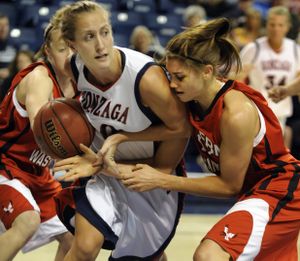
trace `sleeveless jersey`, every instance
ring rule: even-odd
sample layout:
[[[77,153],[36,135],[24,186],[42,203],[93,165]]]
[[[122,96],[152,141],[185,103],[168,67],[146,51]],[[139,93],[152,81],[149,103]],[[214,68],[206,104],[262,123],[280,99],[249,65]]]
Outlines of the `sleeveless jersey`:
[[[220,174],[219,160],[221,143],[220,122],[224,108],[224,97],[227,92],[233,89],[240,91],[245,94],[248,98],[254,102],[258,110],[260,116],[261,128],[254,141],[252,157],[246,174],[244,184],[242,189],[242,193],[249,191],[251,188],[261,180],[267,177],[275,176],[279,173],[291,171],[295,171],[295,165],[300,163],[290,154],[284,145],[281,128],[276,117],[261,94],[250,87],[242,83],[234,81],[227,81],[218,93],[215,99],[201,119],[196,113],[190,113],[190,119],[192,124],[196,129],[195,138],[201,154],[209,170],[218,175]],[[190,104],[191,110],[193,105]]]
[[[131,192],[117,179],[103,175],[99,173],[89,180],[84,188],[74,189],[72,194],[76,203],[76,211],[82,215],[96,228],[103,233],[105,239],[104,248],[114,249],[110,258],[112,260],[152,260],[163,251],[174,235],[181,211],[183,198],[182,194],[174,191],[170,192],[161,189],[157,189],[141,193]],[[106,137],[115,131],[123,130],[129,132],[138,132],[148,128],[151,124],[160,121],[150,110],[142,105],[139,89],[140,81],[147,69],[154,64],[151,58],[135,51],[124,48],[118,48],[122,58],[122,66],[123,70],[118,80],[113,84],[106,88],[94,86],[87,79],[88,71],[78,56],[73,56],[71,63],[74,75],[78,82],[78,88],[81,93],[81,104],[89,120],[96,130],[96,137],[93,143],[94,149],[98,151]],[[119,145],[115,155],[117,160],[138,160],[152,157],[155,153],[154,142],[140,142],[130,141]],[[72,214],[65,207],[63,220],[67,221]],[[183,175],[183,170],[177,167],[175,175]],[[61,206],[66,204],[59,197],[58,201]],[[70,211],[72,206],[67,202]]]
[[[87,70],[79,56],[73,56],[71,63],[72,69],[78,84],[78,88],[81,93],[80,99],[82,107],[86,114],[90,122],[96,130],[95,139],[93,143],[94,149],[99,149],[106,137],[115,132],[121,130],[129,132],[138,132],[143,130],[150,126],[152,122],[159,121],[150,109],[142,105],[140,97],[139,88],[140,79],[148,68],[154,64],[152,58],[138,52],[125,48],[119,48],[123,62],[123,71],[119,79],[112,85],[106,88],[95,86],[87,80]],[[116,154],[116,159],[136,159],[152,157],[154,150],[153,142],[127,142],[119,145]]]
[[[2,101],[0,109],[0,166],[9,165],[10,167],[22,169],[24,171],[33,175],[41,176],[45,170],[45,168],[50,162],[51,158],[41,151],[35,142],[27,112],[24,107],[17,101],[16,94],[16,89],[20,81],[37,66],[44,66],[47,68],[49,76],[53,82],[53,98],[63,97],[51,67],[51,66],[43,62],[38,62],[32,64],[17,74],[14,78],[10,88],[4,100]],[[12,178],[16,176],[18,172],[5,171],[8,179]],[[22,177],[22,179],[26,179],[26,177]]]
[[[274,103],[270,98],[269,100],[267,91],[274,86],[278,86],[285,85],[295,79],[300,70],[300,48],[292,39],[285,38],[283,42],[282,49],[279,53],[275,52],[270,46],[266,37],[261,37],[254,42],[247,45],[241,50],[241,58],[243,65],[249,64],[253,65],[253,67],[248,75],[249,85],[262,93],[268,102],[269,105],[277,117],[287,117],[292,115],[292,102],[291,97],[288,97],[278,103]]]

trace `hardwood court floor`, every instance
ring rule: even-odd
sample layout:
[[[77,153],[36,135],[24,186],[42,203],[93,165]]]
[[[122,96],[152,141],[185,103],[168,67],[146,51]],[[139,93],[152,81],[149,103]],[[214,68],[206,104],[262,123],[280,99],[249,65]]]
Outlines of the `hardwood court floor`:
[[[176,234],[166,251],[168,257],[168,261],[191,261],[192,259],[193,253],[196,247],[199,243],[201,239],[206,233],[221,217],[221,215],[208,215],[188,214],[184,214],[181,218]],[[54,256],[56,251],[57,244],[58,243],[54,242],[29,253],[25,254],[19,253],[13,261],[50,261],[54,260]],[[109,255],[109,251],[102,250],[102,251],[96,261],[103,261],[107,260]],[[300,253],[300,242],[298,242],[298,248]],[[300,261],[300,254],[298,259]]]

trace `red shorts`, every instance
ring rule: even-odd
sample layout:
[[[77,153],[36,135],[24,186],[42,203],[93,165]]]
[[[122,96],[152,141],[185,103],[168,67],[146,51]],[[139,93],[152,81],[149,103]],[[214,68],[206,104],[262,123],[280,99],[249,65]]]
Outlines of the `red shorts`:
[[[41,222],[45,222],[56,215],[55,203],[53,197],[61,190],[61,186],[58,181],[54,180],[50,173],[46,171],[39,177],[23,171],[18,168],[12,167],[6,165],[4,170],[0,170],[0,212],[0,219],[8,230],[17,216],[22,213],[29,210],[36,210],[40,212]],[[7,172],[12,176],[8,177]]]
[[[300,226],[300,201],[299,174],[293,174],[294,176],[287,190],[283,193],[279,191],[263,190],[257,186],[251,196],[244,197],[231,208],[228,212],[207,234],[204,238],[213,240],[229,253],[233,260],[255,260],[264,261],[273,260],[298,261],[297,250],[297,242]],[[290,174],[278,178],[278,182],[284,181]],[[286,182],[281,183],[286,185]],[[286,186],[281,188],[287,188]]]

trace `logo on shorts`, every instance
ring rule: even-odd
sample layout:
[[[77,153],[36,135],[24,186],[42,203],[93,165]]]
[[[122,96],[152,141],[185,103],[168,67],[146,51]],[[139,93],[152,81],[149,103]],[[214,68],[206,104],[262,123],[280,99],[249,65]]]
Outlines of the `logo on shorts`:
[[[4,212],[8,214],[11,214],[14,210],[13,206],[11,201],[10,201],[7,207],[3,207]]]
[[[228,241],[233,238],[236,237],[236,234],[229,232],[229,228],[227,224],[226,226],[225,224],[224,231],[220,234],[225,237],[223,238],[227,241]]]

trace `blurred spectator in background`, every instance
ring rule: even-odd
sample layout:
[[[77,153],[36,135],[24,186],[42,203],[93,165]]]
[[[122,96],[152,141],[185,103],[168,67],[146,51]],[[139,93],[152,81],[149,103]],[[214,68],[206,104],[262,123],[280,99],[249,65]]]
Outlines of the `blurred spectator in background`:
[[[183,14],[183,22],[185,27],[192,27],[204,22],[206,22],[207,18],[206,12],[204,8],[202,6],[198,5],[189,5],[185,10]]]
[[[8,77],[4,79],[3,83],[0,86],[0,102],[2,101],[8,90],[15,75],[20,71],[24,69],[29,65],[35,61],[33,52],[29,50],[21,50],[17,52],[17,53],[14,60],[12,61],[8,67],[9,73]]]
[[[227,1],[223,0],[195,0],[193,4],[198,4],[202,6],[206,11],[208,19],[209,18],[216,18],[222,16],[224,16],[224,14],[232,10],[237,8],[237,4],[232,4]]]
[[[254,41],[265,34],[265,30],[264,29],[262,16],[259,10],[253,9],[255,8],[250,8],[250,9],[246,11],[246,19],[245,24],[237,27],[232,30],[231,35],[232,38],[234,42],[239,49],[241,49],[247,44]]]
[[[164,49],[156,39],[153,35],[152,32],[145,26],[139,25],[134,28],[130,37],[130,48],[140,52],[148,55],[156,59],[160,59],[163,55],[164,53]]]
[[[221,16],[228,17],[231,21],[231,23],[233,27],[236,27],[245,25],[246,21],[246,15],[247,11],[253,8],[253,1],[251,0],[240,0],[233,6],[228,11],[224,11],[223,15]]]
[[[290,12],[291,20],[291,24],[287,37],[293,39],[293,40],[297,40],[299,33],[300,23],[298,10],[295,7],[295,3],[292,2],[294,1],[284,0],[273,0],[272,2],[272,6],[284,6],[288,8]]]
[[[9,43],[9,37],[10,27],[9,20],[8,16],[2,13],[0,13],[0,84],[2,83],[4,79],[8,77],[9,73],[8,67],[15,57],[17,51],[15,47]]]
[[[283,6],[277,6],[269,9],[267,17],[266,30],[267,37],[262,37],[244,47],[241,52],[241,58],[243,65],[243,74],[241,78],[247,77],[250,86],[261,92],[267,100],[271,108],[278,118],[284,133],[286,146],[290,148],[291,144],[291,129],[285,125],[288,117],[292,115],[293,110],[291,97],[287,97],[278,103],[274,103],[268,96],[268,90],[277,86],[284,86],[294,80],[300,74],[300,47],[296,43],[296,42],[286,37],[290,27],[290,14],[288,9]]]

